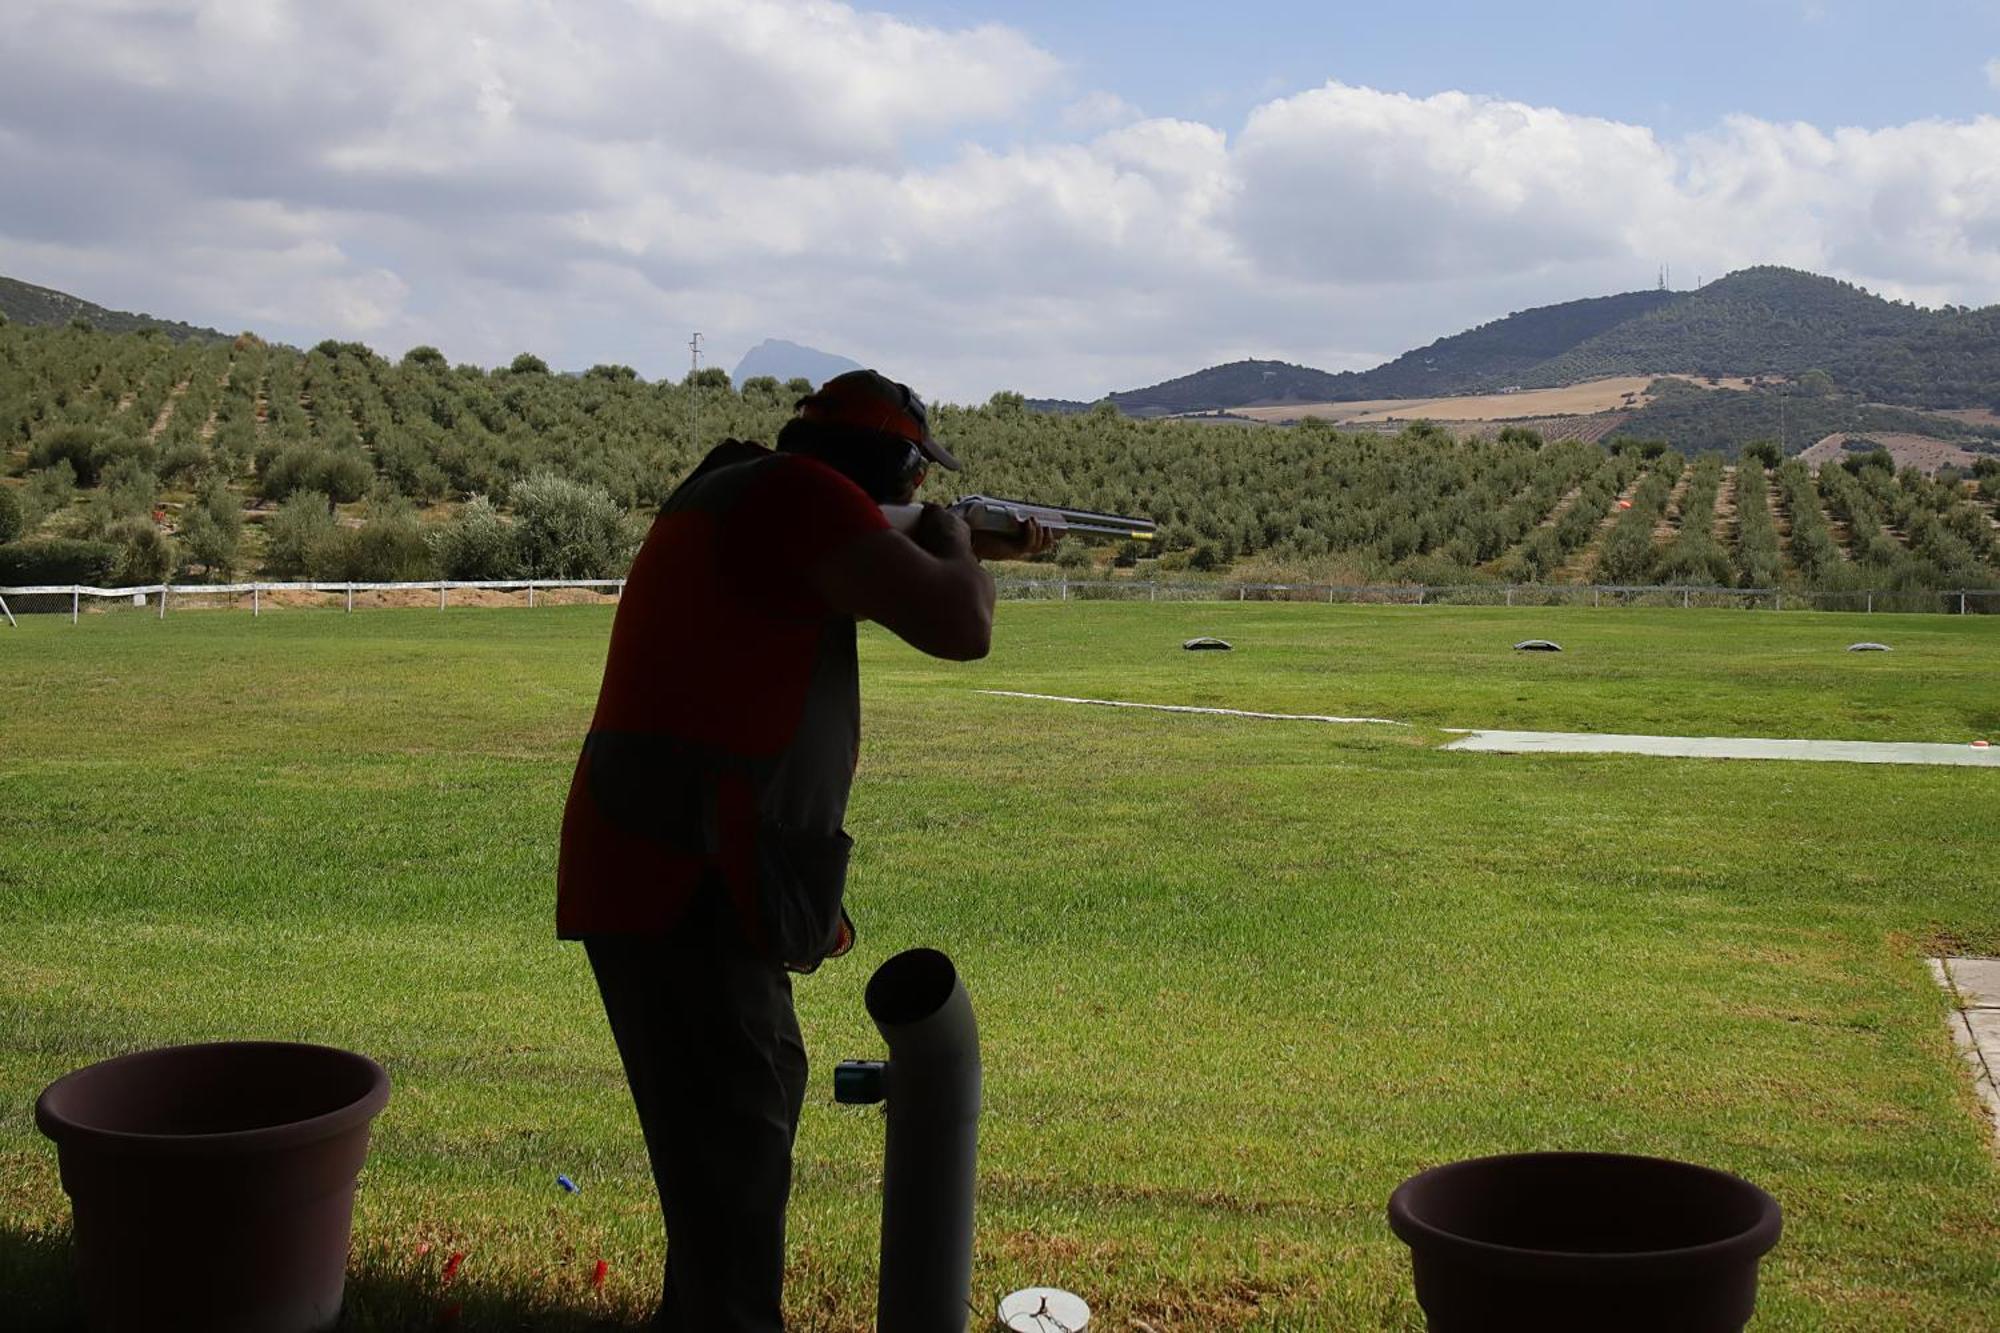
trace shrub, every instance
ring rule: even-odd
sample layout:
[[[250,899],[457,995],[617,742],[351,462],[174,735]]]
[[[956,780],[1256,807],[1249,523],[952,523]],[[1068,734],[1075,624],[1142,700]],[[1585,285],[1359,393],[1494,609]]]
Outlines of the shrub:
[[[473,581],[502,580],[518,577],[520,559],[512,526],[485,496],[478,494],[470,499],[449,522],[431,532],[428,539],[440,572],[446,579]]]
[[[207,578],[226,580],[235,568],[242,525],[242,515],[235,499],[218,475],[204,483],[195,503],[184,511],[179,538],[185,566],[201,565]]]
[[[516,356],[509,365],[509,372],[516,375],[529,374],[549,374],[549,368],[544,360],[530,353],[524,352]]]
[[[107,543],[55,538],[16,542],[0,548],[0,586],[29,586],[43,584],[79,584],[99,586],[107,583],[120,554],[118,548]]]
[[[10,543],[18,539],[26,528],[26,516],[22,503],[13,487],[0,486],[0,544]]]
[[[163,583],[178,565],[178,555],[174,543],[163,531],[146,517],[120,519],[106,530],[105,541],[117,549],[118,554],[111,573],[113,587]]]
[[[70,461],[62,460],[30,475],[22,497],[24,509],[24,531],[32,531],[47,515],[70,506],[76,487],[76,475]]]
[[[316,548],[331,539],[338,529],[326,496],[320,492],[298,491],[289,496],[267,525],[266,570],[274,576],[288,578],[307,575],[313,567]]]
[[[197,440],[183,439],[165,448],[160,452],[157,465],[157,475],[162,482],[192,479],[211,462],[210,451]]]
[[[603,487],[579,483],[551,473],[540,473],[515,484],[508,497],[516,519],[514,531],[520,571],[530,578],[607,578],[621,576],[629,566],[635,543],[617,504]]]
[[[260,492],[266,500],[281,501],[299,491],[318,492],[328,505],[356,501],[367,493],[375,474],[367,457],[355,449],[328,449],[309,446],[296,446],[284,450],[267,464],[260,483]]]
[[[425,580],[433,576],[434,560],[414,509],[406,500],[371,501],[369,516],[359,528],[335,527],[311,545],[308,570],[314,578],[331,581],[390,582]]]
[[[30,443],[29,464],[31,468],[46,469],[65,462],[72,470],[75,482],[83,486],[95,486],[103,463],[104,433],[96,428],[72,425],[65,425],[43,432]]]

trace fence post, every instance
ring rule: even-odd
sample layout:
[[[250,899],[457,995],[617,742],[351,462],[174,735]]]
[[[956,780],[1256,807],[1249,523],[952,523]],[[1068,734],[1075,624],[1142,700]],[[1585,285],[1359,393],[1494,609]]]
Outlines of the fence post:
[[[1510,584],[1506,591],[1506,605],[1511,608],[1513,605],[1514,594],[1515,588]]]
[[[346,612],[351,613],[353,609],[353,601],[354,589],[351,582],[346,585]]]
[[[442,612],[446,607],[446,602],[448,582],[441,580],[439,586],[439,608]]]
[[[1871,588],[1867,593],[1866,612],[1872,614],[1873,593]]]
[[[253,609],[253,619],[260,615],[260,598],[259,585],[252,583]]]
[[[1067,602],[1068,598],[1069,585],[1065,576],[1059,582],[1060,600]]]
[[[77,625],[80,603],[80,588],[73,584],[72,591],[72,624]]]
[[[1774,611],[1782,611],[1782,589],[1774,589]]]
[[[1967,613],[1967,593],[1962,589],[1958,594],[1959,598],[1959,614],[1962,616]]]
[[[163,584],[161,587],[158,618],[163,620],[167,609],[168,585]]]
[[[1592,589],[1593,597],[1593,608],[1597,608],[1601,606],[1601,588],[1593,585]]]
[[[1239,585],[1238,591],[1239,595],[1238,599],[1240,603],[1245,600],[1246,594],[1246,590],[1243,585]]]
[[[1689,609],[1690,603],[1691,589],[1683,587],[1683,609]]]
[[[535,604],[535,583],[531,580],[528,584],[527,593],[528,593],[527,604],[531,610]]]
[[[1158,586],[1156,581],[1149,581],[1149,601],[1157,602],[1157,590]]]

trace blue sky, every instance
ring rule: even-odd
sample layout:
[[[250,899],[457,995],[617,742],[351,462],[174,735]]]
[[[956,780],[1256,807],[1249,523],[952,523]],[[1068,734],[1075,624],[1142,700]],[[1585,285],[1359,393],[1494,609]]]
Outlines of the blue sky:
[[[1434,0],[1419,4],[1205,3],[1164,0],[1142,6],[1090,0],[1023,0],[1003,5],[948,2],[893,5],[896,13],[953,26],[1004,20],[1072,64],[1082,82],[1120,95],[1149,113],[1230,125],[1261,101],[1333,80],[1421,96],[1458,89],[1650,126],[1668,137],[1706,128],[1727,114],[1875,129],[1925,118],[2000,112],[2000,96],[1985,67],[2000,51],[2000,4],[1967,0],[1859,3],[1855,0],[1742,0],[1733,3],[1505,3]]]
[[[1246,356],[1357,370],[1518,309],[1651,286],[1663,264],[1682,288],[1752,264],[1790,264],[1923,304],[2000,302],[2000,1],[1737,0],[1737,4],[1252,4],[773,0],[9,0],[0,62],[0,272],[106,304],[304,343],[354,337],[394,357],[419,342],[487,366],[529,350],[565,369],[621,361],[650,377],[681,374],[692,330],[725,367],[764,337],[786,338],[891,370],[935,399],[978,402],[997,390],[1087,399]]]

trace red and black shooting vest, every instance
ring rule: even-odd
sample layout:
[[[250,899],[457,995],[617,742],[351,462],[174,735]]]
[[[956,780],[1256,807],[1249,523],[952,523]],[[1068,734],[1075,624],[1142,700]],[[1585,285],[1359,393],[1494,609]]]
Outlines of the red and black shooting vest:
[[[616,613],[599,701],[565,804],[558,870],[557,932],[561,937],[670,931],[701,891],[726,892],[750,945],[796,970],[807,970],[852,940],[840,900],[850,842],[841,828],[859,750],[859,695],[854,620],[825,606],[807,572],[836,549],[888,526],[878,507],[854,482],[815,460],[730,440],[712,452],[664,505],[632,567]]]

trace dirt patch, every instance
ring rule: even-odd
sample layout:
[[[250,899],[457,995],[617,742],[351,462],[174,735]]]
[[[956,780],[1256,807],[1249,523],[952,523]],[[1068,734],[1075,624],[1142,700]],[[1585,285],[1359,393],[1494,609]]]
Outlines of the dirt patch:
[[[182,380],[171,389],[148,433],[148,440],[156,442],[170,423],[179,402],[189,389],[192,380]]]
[[[1864,439],[1880,445],[1890,453],[1898,468],[1915,467],[1933,477],[1942,466],[1969,468],[1978,456],[1952,442],[1932,437],[1911,434],[1844,431],[1824,436],[1797,456],[1809,466],[1816,467],[1840,461],[1849,454],[1842,446],[1847,439]]]
[[[1722,485],[1717,490],[1711,522],[1711,530],[1727,550],[1735,550],[1740,543],[1740,525],[1736,501],[1735,469],[1727,469]]]
[[[1684,518],[1682,510],[1693,476],[1693,468],[1684,466],[1652,530],[1651,536],[1653,544],[1656,548],[1671,540],[1682,525]]]
[[[1972,408],[1974,409],[1953,409],[1933,411],[1930,415],[1943,417],[1973,426],[1988,427],[2000,427],[2000,413],[1989,409]]]
[[[1603,539],[1624,511],[1615,501],[1600,520],[1590,539],[1557,570],[1548,577],[1547,582],[1586,582],[1594,575]],[[1648,474],[1643,471],[1619,493],[1618,500],[1631,500]]]
[[[1524,422],[1528,419],[1629,413],[1647,404],[1646,388],[1657,378],[1673,378],[1710,388],[1701,377],[1677,376],[1612,376],[1559,388],[1527,390],[1507,393],[1327,403],[1281,404],[1232,408],[1234,415],[1271,422],[1297,421],[1310,414],[1334,424],[1384,424],[1422,419],[1440,422]]]

